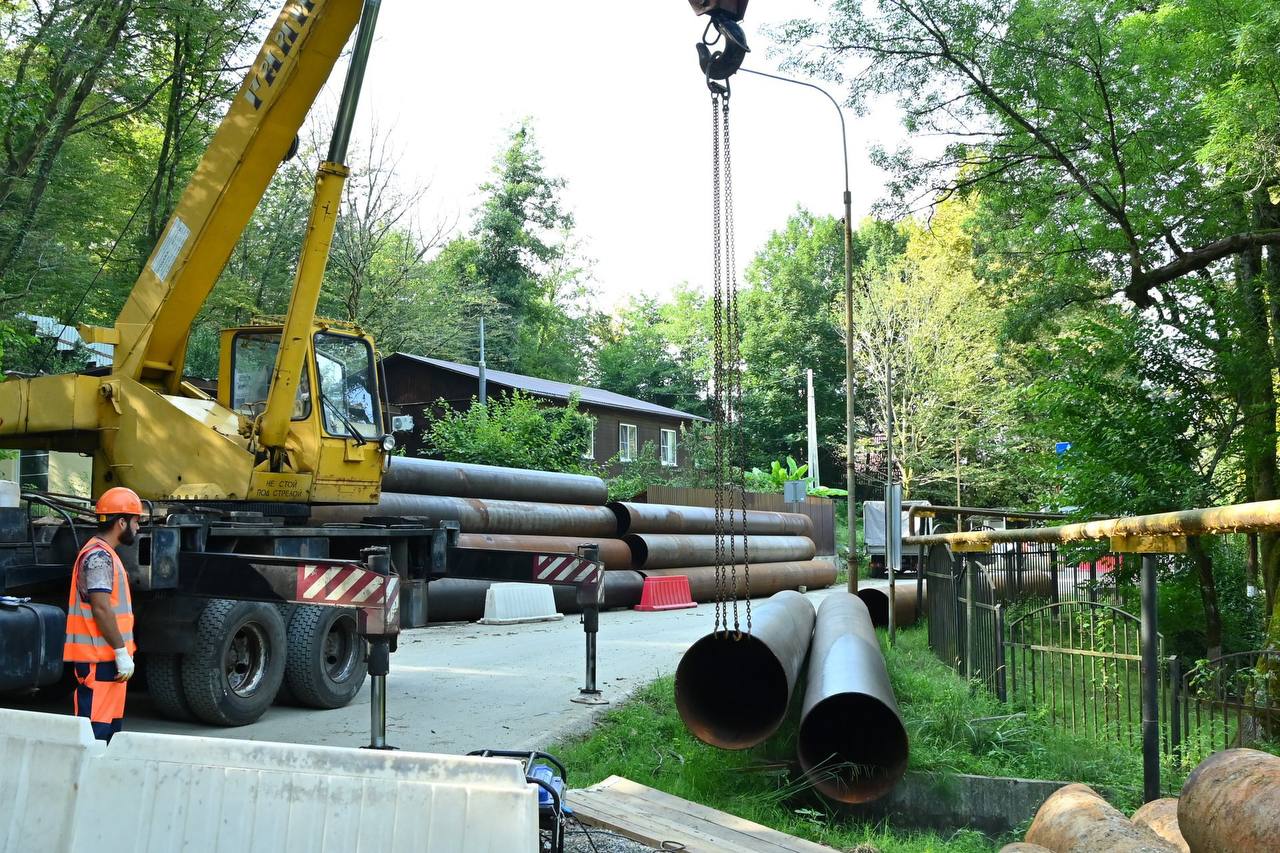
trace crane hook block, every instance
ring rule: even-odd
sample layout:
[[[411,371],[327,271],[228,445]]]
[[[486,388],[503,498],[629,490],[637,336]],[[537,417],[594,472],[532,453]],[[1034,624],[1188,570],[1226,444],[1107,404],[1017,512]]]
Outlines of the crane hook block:
[[[747,45],[745,33],[737,20],[723,10],[709,11],[710,25],[715,27],[720,36],[708,44],[706,38],[696,45],[701,69],[709,82],[713,80],[726,80],[739,69],[750,49]],[[712,50],[722,39],[724,44],[720,49]],[[745,2],[741,5],[745,8]]]
[[[741,21],[745,15],[749,0],[689,0],[691,6],[696,14],[703,15],[718,11],[724,13],[735,22]]]

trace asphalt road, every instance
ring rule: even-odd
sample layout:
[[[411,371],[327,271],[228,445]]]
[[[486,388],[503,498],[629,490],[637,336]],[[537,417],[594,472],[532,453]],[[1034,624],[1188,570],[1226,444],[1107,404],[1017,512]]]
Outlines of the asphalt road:
[[[542,749],[567,734],[586,731],[595,715],[626,699],[637,688],[674,671],[685,648],[714,627],[714,605],[704,603],[696,608],[656,613],[613,611],[601,614],[597,684],[611,704],[599,708],[571,703],[584,681],[585,642],[578,616],[568,616],[557,622],[501,626],[461,623],[404,631],[388,677],[388,743],[401,749],[455,754],[483,748]],[[171,721],[160,716],[144,691],[130,691],[124,724],[127,730],[355,747],[369,743],[370,694],[367,687],[351,705],[328,712],[275,705],[256,723],[234,729]],[[829,592],[825,590],[807,593],[816,606]],[[61,710],[56,706],[37,710]]]

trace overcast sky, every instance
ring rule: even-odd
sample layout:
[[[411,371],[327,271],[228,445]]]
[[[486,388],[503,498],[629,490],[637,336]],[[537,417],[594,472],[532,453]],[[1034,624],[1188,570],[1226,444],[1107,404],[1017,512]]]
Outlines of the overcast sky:
[[[391,135],[405,183],[430,182],[421,215],[427,221],[443,216],[466,228],[493,159],[520,118],[531,116],[548,172],[568,182],[562,198],[573,213],[584,253],[595,261],[593,279],[600,306],[608,308],[638,291],[661,295],[683,280],[708,288],[710,265],[710,104],[694,50],[706,18],[695,18],[686,0],[590,3],[507,0],[445,4],[390,0],[384,4],[360,110],[361,133],[374,121]],[[745,266],[771,233],[800,205],[821,214],[841,215],[843,180],[838,117],[831,103],[811,89],[740,74],[733,79],[732,124],[739,267]],[[882,192],[882,176],[866,162],[870,143],[890,141],[900,135],[891,115],[869,121],[846,110],[855,223]],[[746,66],[776,72],[776,60],[769,59],[762,25],[822,12],[813,0],[754,0],[745,23],[752,48]],[[329,84],[334,91],[341,84],[341,67]],[[842,102],[844,93],[827,87]]]

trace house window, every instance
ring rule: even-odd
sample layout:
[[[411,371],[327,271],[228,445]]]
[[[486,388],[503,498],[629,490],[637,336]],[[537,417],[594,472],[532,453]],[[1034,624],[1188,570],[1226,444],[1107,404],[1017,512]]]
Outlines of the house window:
[[[619,425],[619,459],[624,462],[631,461],[635,458],[637,450],[637,426],[623,423]]]
[[[675,430],[667,429],[660,429],[660,453],[662,466],[673,466],[677,465],[677,447],[676,438],[677,434]]]
[[[589,439],[588,444],[582,455],[582,459],[594,460],[595,456],[595,423],[593,422],[591,431],[589,434]]]

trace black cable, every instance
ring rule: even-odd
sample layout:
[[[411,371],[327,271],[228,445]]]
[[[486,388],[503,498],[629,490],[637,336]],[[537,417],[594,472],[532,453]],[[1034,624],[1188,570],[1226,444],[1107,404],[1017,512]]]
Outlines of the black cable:
[[[573,813],[572,817],[575,824],[576,823],[580,829],[578,830],[568,830],[568,832],[575,832],[579,831],[585,835],[590,846],[595,853],[600,853],[595,844],[590,832],[577,815]],[[598,831],[621,838],[626,837],[604,830],[598,830]]]

